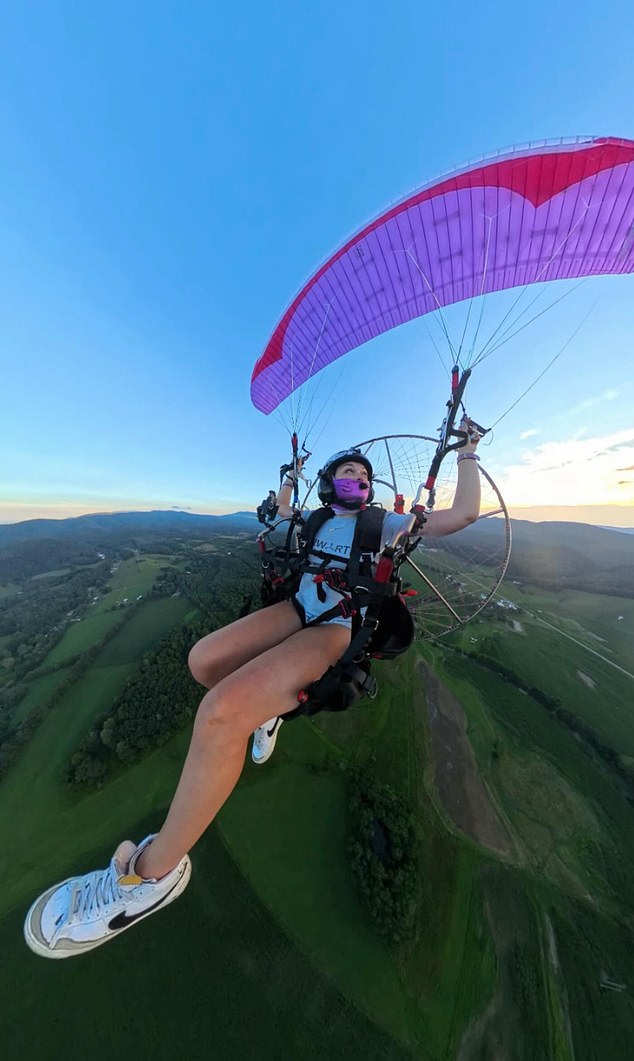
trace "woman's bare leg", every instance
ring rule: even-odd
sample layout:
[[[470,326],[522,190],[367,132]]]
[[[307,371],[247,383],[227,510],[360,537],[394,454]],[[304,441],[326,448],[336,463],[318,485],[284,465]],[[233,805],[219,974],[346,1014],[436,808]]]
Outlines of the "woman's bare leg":
[[[302,630],[249,662],[223,680],[205,695],[197,713],[190,746],[178,786],[163,827],[153,843],[144,850],[137,865],[138,872],[145,877],[159,877],[170,871],[201,836],[235,787],[243,767],[248,737],[256,727],[269,718],[287,712],[297,706],[297,693],[320,676],[341,657],[350,642],[350,631],[344,626],[331,624]]]
[[[189,655],[189,667],[194,678],[202,685],[209,689],[229,675],[235,672],[247,662],[283,641],[301,629],[301,622],[295,609],[289,601],[284,601],[248,615],[204,637],[194,645]]]

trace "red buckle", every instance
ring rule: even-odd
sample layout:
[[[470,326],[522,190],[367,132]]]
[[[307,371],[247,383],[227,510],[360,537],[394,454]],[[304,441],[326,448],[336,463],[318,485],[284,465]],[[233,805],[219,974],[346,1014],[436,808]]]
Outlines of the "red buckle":
[[[390,581],[394,569],[394,565],[391,558],[382,556],[378,563],[375,576],[375,580],[380,583],[386,583]]]
[[[349,588],[346,578],[346,572],[335,568],[327,569],[322,573],[313,576],[313,582],[317,584],[325,583],[330,588],[340,592]]]
[[[309,694],[305,690],[301,690],[297,695],[297,699],[300,704],[303,704],[307,702],[309,698]]]
[[[349,598],[344,598],[338,603],[338,607],[343,618],[350,618],[357,614],[356,610],[351,607],[351,603]]]

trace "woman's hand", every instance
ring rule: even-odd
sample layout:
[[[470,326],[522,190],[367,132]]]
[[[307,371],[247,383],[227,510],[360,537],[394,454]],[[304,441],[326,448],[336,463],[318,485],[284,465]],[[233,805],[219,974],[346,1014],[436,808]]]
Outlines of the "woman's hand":
[[[303,457],[298,457],[296,464],[297,474],[297,478],[302,478],[302,470],[305,458]],[[289,481],[292,485],[295,481],[295,473],[292,467],[285,473],[284,482]]]
[[[278,492],[276,500],[278,508],[278,513],[281,518],[287,518],[291,516],[293,511],[290,503],[295,484],[295,475],[292,467],[285,472]],[[296,465],[297,471],[297,479],[301,478],[302,469],[305,458],[298,456]]]
[[[474,453],[481,438],[481,437],[474,423],[468,417],[464,416],[460,423],[460,430],[466,432],[468,438],[457,448],[457,457],[470,453]]]

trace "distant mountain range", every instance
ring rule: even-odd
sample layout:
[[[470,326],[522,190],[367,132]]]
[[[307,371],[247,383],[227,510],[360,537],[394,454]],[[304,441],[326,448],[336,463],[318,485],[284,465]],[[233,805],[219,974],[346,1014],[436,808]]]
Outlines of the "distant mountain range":
[[[163,553],[172,551],[176,543],[188,540],[197,541],[221,534],[251,536],[255,539],[258,523],[255,514],[243,512],[224,516],[196,515],[179,511],[151,511],[88,515],[59,520],[53,519],[38,519],[0,526],[0,583],[9,583],[51,571],[96,562],[99,556],[110,556],[123,549],[138,549]]]
[[[573,588],[625,596],[634,596],[634,538],[620,529],[608,529],[585,524],[565,522],[547,522],[537,523],[512,519],[512,550],[507,576],[551,588]],[[464,533],[474,533],[482,537],[496,532],[489,519],[479,521]],[[459,549],[459,535],[455,546]]]
[[[35,519],[17,523],[0,525],[0,549],[7,545],[42,539],[58,540],[65,539],[82,540],[118,536],[123,532],[130,534],[165,533],[170,535],[186,533],[232,533],[254,529],[258,525],[255,513],[241,512],[221,516],[196,514],[173,510],[155,510],[136,512],[100,513],[62,519]]]
[[[0,526],[0,579],[6,581],[17,575],[35,574],[77,561],[77,548],[86,556],[102,549],[121,547],[169,547],[170,541],[224,534],[256,535],[260,526],[254,513],[244,511],[220,516],[156,510],[148,512],[128,512],[108,514],[93,514],[59,520],[39,519]],[[634,597],[634,539],[631,532],[570,522],[535,522],[512,520],[513,544],[508,576],[552,587],[571,587]],[[478,522],[465,533],[485,537],[496,532],[493,522],[488,519]]]

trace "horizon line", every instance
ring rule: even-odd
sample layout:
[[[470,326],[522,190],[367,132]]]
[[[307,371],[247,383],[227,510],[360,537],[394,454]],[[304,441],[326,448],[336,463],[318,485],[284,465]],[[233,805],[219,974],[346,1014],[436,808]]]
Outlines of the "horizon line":
[[[149,505],[110,509],[81,507],[64,505],[41,506],[17,505],[18,510],[11,513],[15,518],[2,518],[2,506],[0,502],[0,526],[12,526],[39,521],[60,522],[94,516],[112,516],[136,513],[145,514],[157,512],[195,516],[210,516],[221,517],[248,513],[256,516],[255,509],[245,508],[225,508],[214,511],[204,509],[194,510],[190,507],[172,506],[166,508]],[[592,526],[622,529],[634,529],[634,505],[583,505],[507,506],[511,519],[533,522],[562,522],[581,523]],[[18,516],[19,509],[37,507],[37,514]]]

